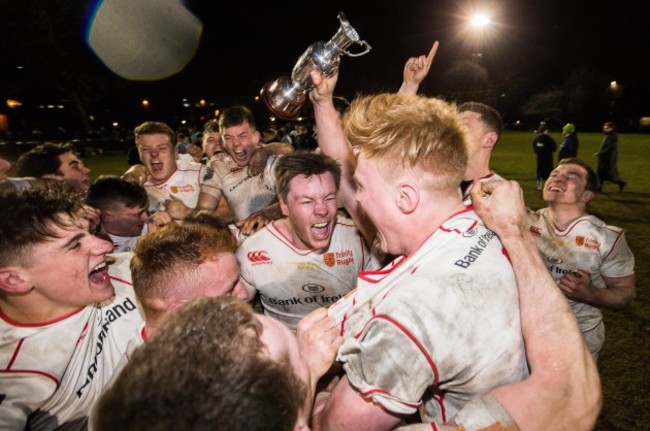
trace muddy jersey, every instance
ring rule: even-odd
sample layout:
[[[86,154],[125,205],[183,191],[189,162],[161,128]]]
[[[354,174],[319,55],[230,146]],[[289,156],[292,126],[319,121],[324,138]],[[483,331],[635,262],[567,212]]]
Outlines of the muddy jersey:
[[[448,423],[469,400],[498,386],[523,380],[528,376],[528,372],[520,323],[517,285],[512,267],[497,236],[485,227],[470,207],[447,220],[408,257],[401,256],[380,271],[360,272],[357,290],[330,308],[330,313],[340,322],[344,342],[338,353],[351,384],[360,394],[396,414],[410,414],[419,409],[424,422]]]
[[[88,414],[124,353],[129,340],[143,319],[137,309],[132,286],[125,281],[111,276],[116,295],[113,299],[104,303],[85,307],[55,321],[40,324],[22,325],[9,319],[0,310],[0,397],[0,430],[22,430],[26,429],[53,430],[62,425],[67,430],[85,429]]]
[[[626,242],[623,230],[617,227],[608,225],[593,215],[586,215],[575,220],[564,230],[557,229],[547,216],[547,207],[536,212],[528,211],[529,228],[552,276],[558,283],[564,274],[578,269],[590,273],[593,285],[598,288],[606,288],[602,277],[626,277],[634,274],[634,256]],[[587,333],[602,322],[602,312],[594,306],[569,300],[572,309],[582,332]],[[595,346],[590,346],[592,353]]]
[[[272,169],[278,156],[272,156],[268,158],[265,172],[254,176],[248,175],[248,167],[241,167],[226,153],[220,153],[209,160],[209,171],[200,190],[218,199],[223,194],[237,220],[242,220],[270,204],[276,196],[275,190],[272,179]]]
[[[241,280],[252,299],[258,290],[265,313],[287,324],[294,330],[299,320],[315,308],[328,307],[356,286],[356,280],[360,270],[378,268],[378,262],[372,258],[358,230],[351,220],[339,217],[334,226],[329,249],[321,254],[295,248],[285,236],[271,223],[245,240],[238,249],[237,256],[241,269]]]
[[[149,197],[149,209],[148,211],[150,215],[159,210],[162,206],[165,200],[171,199],[172,196],[182,201],[188,207],[194,209],[197,205],[201,186],[205,173],[205,166],[199,163],[183,161],[176,161],[177,169],[168,180],[161,184],[155,185],[148,181],[143,185]]]

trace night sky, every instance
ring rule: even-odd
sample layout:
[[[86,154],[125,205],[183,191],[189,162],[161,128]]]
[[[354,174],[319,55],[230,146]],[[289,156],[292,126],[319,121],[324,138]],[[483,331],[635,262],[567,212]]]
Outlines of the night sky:
[[[302,52],[313,42],[330,38],[338,28],[337,11],[343,11],[362,37],[374,47],[370,54],[359,58],[342,58],[340,90],[345,93],[396,90],[399,86],[403,64],[409,56],[428,52],[433,39],[442,43],[427,84],[432,87],[437,74],[477,49],[476,41],[467,35],[465,18],[475,2],[406,0],[345,0],[339,1],[303,1],[231,2],[215,9],[210,1],[192,1],[187,4],[204,22],[204,34],[199,53],[183,73],[204,88],[226,97],[235,92],[255,92],[261,84],[280,75],[288,74]],[[605,70],[612,80],[635,81],[650,75],[650,27],[647,23],[650,10],[650,3],[641,1],[592,1],[510,0],[504,1],[480,2],[493,10],[493,32],[478,45],[491,76],[523,76],[540,89],[562,81],[572,69],[583,66]]]
[[[289,75],[297,59],[312,42],[329,40],[338,28],[337,12],[342,11],[358,32],[374,49],[364,57],[342,59],[337,93],[350,98],[356,94],[398,90],[404,62],[410,56],[427,53],[434,39],[442,43],[430,74],[421,89],[427,95],[445,95],[440,77],[457,62],[471,58],[472,52],[481,52],[490,81],[525,81],[531,93],[545,91],[564,84],[571,73],[580,68],[597,71],[603,82],[603,92],[611,80],[616,80],[626,92],[636,94],[638,115],[650,115],[650,86],[646,81],[650,74],[650,2],[638,0],[601,1],[571,0],[434,1],[420,0],[319,0],[250,1],[186,0],[185,4],[203,23],[203,32],[197,54],[182,71],[166,79],[153,82],[129,82],[105,70],[105,75],[118,84],[109,94],[114,106],[129,105],[144,97],[161,104],[177,104],[183,98],[208,100],[221,107],[239,103],[249,104],[265,83],[282,75]],[[33,14],[38,14],[39,26],[52,15],[83,39],[83,18],[69,22],[48,10],[57,1],[25,0],[0,0],[3,12],[0,20],[27,31],[19,36],[7,31],[3,37],[3,68],[5,72],[26,59],[20,44],[28,44],[29,34],[42,36],[46,28],[35,26]],[[477,8],[473,4],[483,5],[492,15],[491,32],[479,40],[467,32],[467,16]],[[23,84],[18,91],[9,78],[0,88],[0,96],[21,96],[37,86]],[[62,47],[73,53],[79,48],[99,68],[107,69],[81,44]],[[10,12],[29,3],[32,16]],[[29,53],[32,68],[39,67],[39,56]],[[89,9],[90,1],[77,1],[79,9]]]

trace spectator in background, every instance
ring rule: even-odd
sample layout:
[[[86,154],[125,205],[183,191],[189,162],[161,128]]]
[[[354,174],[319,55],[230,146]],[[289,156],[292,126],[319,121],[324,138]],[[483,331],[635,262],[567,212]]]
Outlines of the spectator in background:
[[[263,143],[267,144],[278,141],[278,132],[277,128],[273,126],[269,126],[263,131],[261,139]]]
[[[571,123],[567,123],[562,129],[563,136],[563,140],[560,146],[558,157],[558,162],[565,158],[570,158],[577,157],[579,143],[575,125]]]
[[[31,177],[49,179],[64,180],[73,187],[83,191],[87,191],[89,184],[90,169],[85,166],[78,156],[72,143],[46,143],[40,145],[21,155],[17,162],[17,176],[22,177]]]
[[[311,130],[311,126],[302,123],[297,126],[298,133],[294,140],[294,145],[296,149],[312,151],[318,148],[318,143]]]
[[[618,141],[618,137],[615,131],[616,127],[613,122],[609,121],[604,123],[603,127],[603,131],[605,135],[598,152],[594,154],[598,157],[597,171],[599,182],[598,191],[601,192],[605,181],[613,182],[619,186],[619,192],[623,191],[627,183],[620,178],[617,165]]]
[[[121,179],[116,176],[105,175],[98,178],[90,187],[88,191],[87,203],[93,207],[98,209],[100,213],[99,217],[100,221],[96,234],[112,242],[114,253],[132,251],[137,240],[148,231],[147,219],[148,221],[148,198],[146,191],[141,185]]]
[[[293,145],[293,142],[291,137],[287,131],[287,129],[286,125],[282,125],[278,127],[278,141],[281,142],[291,145]]]
[[[554,139],[549,134],[549,128],[543,123],[538,129],[538,134],[534,139],[532,143],[533,150],[536,155],[536,168],[537,190],[541,191],[545,181],[547,180],[553,168],[553,153],[557,150],[557,145]]]
[[[187,148],[190,144],[190,140],[188,136],[183,132],[179,131],[176,136],[177,137],[177,141],[175,146],[175,150],[177,155],[185,154],[187,152]]]

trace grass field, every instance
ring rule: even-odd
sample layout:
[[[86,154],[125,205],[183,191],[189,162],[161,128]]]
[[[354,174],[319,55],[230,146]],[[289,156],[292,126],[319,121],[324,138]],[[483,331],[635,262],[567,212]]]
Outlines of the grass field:
[[[645,246],[650,242],[650,186],[647,182],[646,169],[650,171],[650,135],[619,135],[619,170],[622,177],[628,184],[624,193],[619,193],[616,185],[607,182],[603,193],[597,195],[590,205],[589,211],[610,224],[625,228],[627,240],[636,257],[636,273],[637,299],[629,310],[615,312],[605,311],[607,338],[600,356],[599,366],[604,394],[604,406],[596,428],[600,431],[631,430],[650,430],[650,360],[650,297],[647,286],[650,281],[650,271],[644,264],[650,259],[650,248]],[[544,205],[540,193],[536,190],[535,173],[535,161],[531,145],[534,134],[522,132],[509,132],[504,135],[494,151],[492,161],[493,169],[506,178],[519,181],[524,189],[526,201],[531,208],[537,209]],[[92,170],[93,178],[102,173],[120,174],[127,168],[126,155],[108,155],[85,158],[85,162]],[[579,156],[595,167],[596,160],[593,154],[598,150],[602,134],[580,134]],[[556,141],[561,143],[561,135],[554,134]]]

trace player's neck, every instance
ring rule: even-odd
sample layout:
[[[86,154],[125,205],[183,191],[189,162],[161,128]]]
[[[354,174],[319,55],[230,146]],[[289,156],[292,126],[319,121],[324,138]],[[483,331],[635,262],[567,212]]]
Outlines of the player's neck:
[[[479,153],[474,160],[470,160],[467,166],[463,180],[466,181],[471,181],[477,178],[483,178],[493,173],[489,165],[489,157],[483,157]]]
[[[549,205],[547,214],[549,218],[555,226],[562,230],[565,230],[572,223],[579,218],[587,214],[585,207],[580,205],[572,204],[555,204],[553,205]]]

